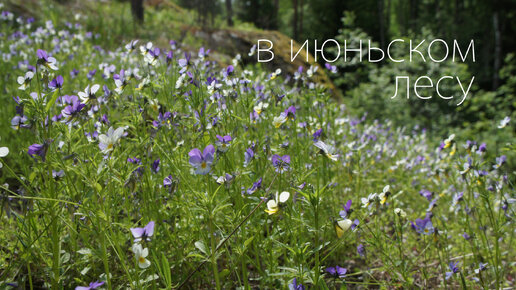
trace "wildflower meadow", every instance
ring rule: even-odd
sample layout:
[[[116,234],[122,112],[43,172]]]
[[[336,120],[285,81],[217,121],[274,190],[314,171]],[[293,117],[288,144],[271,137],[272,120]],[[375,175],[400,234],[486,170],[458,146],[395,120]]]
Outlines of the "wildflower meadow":
[[[466,140],[450,129],[445,137],[437,137],[420,125],[401,126],[389,120],[394,111],[386,111],[383,120],[353,111],[316,80],[316,69],[338,74],[335,68],[321,66],[301,67],[294,74],[242,61],[241,55],[254,55],[255,46],[224,62],[217,61],[209,47],[186,49],[180,41],[170,40],[159,46],[147,39],[120,40],[113,48],[99,44],[99,35],[87,29],[79,17],[76,22],[28,18],[2,7],[0,19],[1,78],[0,189],[2,205],[0,219],[0,288],[13,289],[296,289],[436,288],[511,289],[515,286],[516,265],[514,169],[508,165],[516,150],[513,141],[491,149],[487,139]],[[509,116],[489,122],[491,129],[505,135],[514,130],[514,122]]]

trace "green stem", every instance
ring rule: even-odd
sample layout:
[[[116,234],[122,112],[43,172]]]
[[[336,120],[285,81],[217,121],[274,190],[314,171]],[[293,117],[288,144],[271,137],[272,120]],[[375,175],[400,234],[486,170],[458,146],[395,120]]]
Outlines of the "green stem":
[[[216,246],[214,233],[214,229],[212,217],[210,216],[209,226],[209,230],[211,246],[211,260],[213,272],[215,279],[216,285],[216,289],[221,289],[217,263],[216,258]]]
[[[52,282],[52,289],[59,289],[59,281],[60,255],[60,246],[59,239],[58,226],[57,222],[58,220],[56,216],[55,217],[52,222],[51,230],[51,234],[53,254],[53,265],[52,269],[53,273]],[[54,205],[55,207],[59,204],[55,203]],[[56,210],[56,214],[57,216],[57,212]]]

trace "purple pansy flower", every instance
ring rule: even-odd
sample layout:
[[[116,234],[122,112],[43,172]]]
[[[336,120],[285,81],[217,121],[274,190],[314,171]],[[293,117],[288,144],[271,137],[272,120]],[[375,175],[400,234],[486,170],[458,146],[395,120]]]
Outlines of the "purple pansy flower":
[[[254,194],[257,190],[261,188],[262,183],[262,179],[261,177],[258,181],[254,182],[252,186],[248,189],[247,190],[247,194],[252,195],[250,194]]]
[[[150,240],[149,238],[153,235],[154,231],[155,222],[154,221],[150,221],[145,227],[141,228],[130,228],[130,230],[132,234],[135,239],[134,242],[138,242],[142,240]]]
[[[217,140],[218,139],[215,143],[217,147],[220,152],[225,152],[227,151],[231,141],[232,141],[232,137],[229,135],[224,136],[216,135]]]
[[[78,286],[74,289],[77,290],[88,290],[99,289],[97,288],[103,286],[105,282],[104,281],[98,282],[100,281],[94,281],[96,282],[92,282],[87,286]]]
[[[323,131],[322,127],[321,129],[319,129],[313,133],[313,138],[314,142],[318,141],[321,136],[323,132]]]
[[[289,286],[289,290],[305,290],[305,288],[301,283],[297,284],[297,280],[295,277],[292,282],[287,286]]]
[[[211,145],[206,146],[202,153],[197,147],[193,149],[188,153],[189,157],[189,162],[194,168],[196,174],[206,175],[211,170],[211,166],[214,160],[215,149],[213,145],[209,144]]]
[[[49,57],[46,51],[39,49],[38,48],[37,53],[38,61],[37,59],[38,64],[42,65],[53,70],[57,70],[58,69],[56,65],[56,59],[52,57]]]
[[[245,157],[244,162],[244,167],[247,167],[254,158],[254,152],[252,148],[247,148],[245,154],[244,152]]]
[[[61,113],[66,120],[68,121],[73,118],[76,117],[85,106],[86,105],[77,100],[77,96],[73,101],[71,105],[66,106],[61,112]]]
[[[54,90],[62,88],[62,87],[64,80],[62,76],[60,75],[59,75],[51,81],[48,86],[49,86],[50,89]]]
[[[334,65],[329,64],[331,63],[325,63],[325,68],[329,70],[332,73],[337,73],[337,67]]]
[[[340,216],[344,219],[346,219],[352,211],[351,207],[352,203],[352,200],[348,200],[343,206],[344,210],[341,210],[339,213]]]
[[[17,130],[20,128],[28,128],[30,127],[28,123],[28,119],[25,115],[19,116],[18,115],[14,117],[13,118],[11,121],[11,128]]]
[[[429,235],[433,233],[434,232],[434,228],[431,220],[429,216],[428,216],[423,219],[416,219],[415,222],[411,222],[411,226],[417,233],[422,234]]]
[[[289,170],[290,168],[290,156],[288,155],[281,156],[277,155],[273,155],[271,159],[273,165],[276,169],[276,172],[282,173]]]
[[[507,156],[503,155],[499,157],[496,157],[496,164],[494,165],[493,166],[494,169],[498,169],[499,168],[505,163],[507,158],[505,157]]]
[[[449,266],[450,271],[448,272],[446,272],[446,280],[448,280],[452,275],[457,273],[459,272],[459,268],[457,266],[459,262],[458,261],[454,263],[452,262],[450,262],[448,266]]]
[[[295,119],[296,117],[296,110],[295,106],[291,106],[287,108],[284,112],[286,116],[287,120],[290,119]]]
[[[152,172],[156,173],[159,172],[160,167],[159,166],[160,162],[160,158],[156,158],[158,159],[154,160],[151,166],[151,168]]]
[[[346,273],[347,273],[347,269],[339,266],[338,265],[334,267],[328,267],[324,270],[328,273],[335,278],[344,278]]]
[[[419,194],[424,197],[429,201],[431,201],[431,200],[433,196],[433,192],[432,192],[428,190],[424,189],[420,191],[419,190]]]
[[[163,114],[164,113],[159,113],[157,120],[155,120],[153,121],[153,125],[155,128],[159,128],[165,126],[169,126],[170,122],[170,117],[171,119],[172,115],[170,112],[166,112]]]
[[[365,246],[363,244],[359,244],[357,247],[357,252],[360,256],[361,257],[365,257]]]
[[[36,155],[40,156],[43,162],[45,161],[46,153],[47,149],[47,145],[45,144],[39,144],[35,143],[35,144],[30,145],[28,149],[28,153],[31,157],[35,157],[35,155]]]
[[[170,176],[165,177],[163,181],[163,185],[165,188],[170,187],[173,183],[172,175],[168,175]]]

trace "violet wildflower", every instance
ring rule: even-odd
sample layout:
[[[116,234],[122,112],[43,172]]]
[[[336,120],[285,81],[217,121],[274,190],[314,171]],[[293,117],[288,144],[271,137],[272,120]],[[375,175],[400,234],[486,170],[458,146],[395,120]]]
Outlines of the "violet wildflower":
[[[323,129],[322,128],[317,130],[313,133],[312,137],[313,136],[314,143],[315,142],[317,142],[321,136],[323,132]]]
[[[247,190],[247,194],[251,195],[252,194],[253,194],[258,190],[261,188],[262,184],[262,179],[261,177],[258,181],[254,182],[252,186],[248,189]]]
[[[20,85],[19,89],[21,90],[25,90],[29,85],[34,76],[34,72],[30,71],[29,71],[25,73],[25,76],[19,76],[17,79],[18,84]]]
[[[507,158],[505,157],[507,156],[503,155],[499,157],[496,157],[496,164],[494,165],[493,166],[494,169],[498,169],[505,163]]]
[[[267,111],[267,109],[269,105],[268,103],[259,102],[259,104],[253,107],[253,110],[259,115],[261,115],[266,109]]]
[[[121,69],[119,74],[115,74],[113,77],[116,86],[115,91],[116,93],[121,94],[127,85],[128,84],[128,80],[126,79],[125,72],[123,69]]]
[[[363,244],[359,244],[357,247],[357,253],[358,253],[360,257],[365,257],[365,246]]]
[[[79,72],[78,70],[74,68],[71,72],[70,70],[70,75],[73,80],[79,73]]]
[[[339,212],[340,217],[344,219],[348,217],[350,217],[349,216],[353,210],[351,209],[352,201],[353,200],[348,200],[343,206],[344,209]]]
[[[253,149],[251,148],[247,148],[245,153],[244,154],[244,167],[247,167],[254,158],[255,155]]]
[[[324,270],[328,273],[333,277],[336,278],[344,278],[347,272],[347,269],[339,266],[338,265],[334,267],[328,267]]]
[[[71,105],[66,106],[61,112],[66,121],[69,121],[78,115],[79,115],[80,112],[86,105],[77,100],[74,100]]]
[[[352,223],[350,227],[352,231],[353,231],[357,230],[360,223],[361,222],[357,219],[355,219]]]
[[[486,143],[482,143],[479,147],[476,153],[479,155],[480,155],[486,152],[487,151],[487,147]]]
[[[434,232],[434,228],[431,220],[428,216],[423,219],[416,219],[415,222],[411,222],[411,226],[416,232],[420,234],[429,235],[433,233]]]
[[[476,274],[478,274],[484,270],[485,270],[488,264],[489,263],[484,263],[480,262],[479,264],[479,268],[478,268],[474,270]]]
[[[171,50],[167,53],[166,57],[166,61],[167,65],[168,65],[172,62],[173,58],[174,55],[172,50]]]
[[[337,161],[339,157],[339,155],[337,154],[335,154],[335,149],[333,146],[326,144],[320,140],[316,142],[315,141],[314,146],[320,149],[320,153],[327,157],[329,159],[333,161]]]
[[[43,162],[45,161],[46,155],[47,150],[48,146],[45,142],[45,144],[39,144],[35,143],[35,144],[30,145],[28,149],[28,153],[31,157],[35,157],[35,155],[40,156]]]
[[[456,207],[463,198],[463,194],[465,193],[462,192],[458,192],[453,196],[452,207]]]
[[[150,265],[150,261],[145,258],[148,256],[148,248],[143,248],[141,244],[134,244],[132,248],[133,253],[135,254],[135,258],[138,263],[138,266],[142,269],[148,268]]]
[[[459,269],[457,266],[459,262],[454,262],[456,263],[450,262],[448,266],[449,266],[450,272],[446,272],[446,280],[448,280],[454,274],[459,273],[460,270]]]
[[[52,177],[57,180],[58,179],[59,179],[65,176],[64,170],[58,170],[60,171],[52,170]]]
[[[84,104],[88,104],[88,102],[96,102],[97,98],[96,95],[95,95],[100,88],[100,85],[96,84],[92,86],[91,85],[91,89],[89,85],[85,88],[84,92],[78,92],[78,94],[80,98]]]
[[[165,177],[163,181],[163,185],[165,188],[170,187],[172,186],[173,182],[173,180],[172,175],[168,175],[170,176]]]
[[[367,198],[361,198],[362,206],[364,208],[370,208],[373,203],[377,200],[377,194],[375,193],[370,193]]]
[[[97,71],[97,69],[92,69],[94,70],[90,70],[87,74],[88,81],[89,80],[91,80],[95,75]]]
[[[158,47],[154,47],[153,49],[149,50],[147,54],[145,55],[144,59],[146,63],[152,66],[154,66],[157,62],[159,60],[160,50]]]
[[[227,152],[229,146],[231,141],[232,141],[232,137],[229,135],[224,136],[216,135],[217,140],[218,139],[215,143],[217,147],[217,149],[221,152]]]
[[[11,121],[11,128],[15,130],[17,130],[21,128],[29,128],[30,126],[28,123],[28,119],[25,115],[19,116],[18,115],[14,117],[13,118]]]
[[[180,72],[180,74],[182,74],[189,68],[191,55],[190,54],[185,52],[184,54],[184,58],[178,60],[178,63],[181,69]]]
[[[395,208],[394,211],[394,212],[397,216],[401,218],[405,218],[406,217],[406,213],[403,209],[399,208]]]
[[[281,70],[279,67],[278,69],[277,69],[272,73],[270,75],[270,80],[274,80],[276,77],[280,75],[282,71]]]
[[[276,127],[274,128],[278,128],[288,120],[286,115],[283,111],[280,115],[281,116],[275,117],[273,119],[273,125]],[[251,119],[253,119],[252,117]]]
[[[9,148],[7,147],[0,147],[0,158],[6,157],[9,153]],[[2,169],[3,165],[0,161],[0,169],[1,167]]]
[[[297,284],[297,280],[295,277],[292,282],[288,285],[289,288],[287,289],[292,290],[305,290],[305,288],[301,283]]]
[[[281,156],[277,155],[273,155],[271,159],[273,165],[276,169],[276,172],[281,173],[282,173],[289,170],[290,168],[290,156],[288,155]]]
[[[154,221],[150,221],[145,227],[141,228],[130,228],[130,230],[132,234],[135,239],[134,242],[139,242],[143,240],[149,241],[151,236],[153,235],[154,231],[155,222]]]
[[[459,172],[462,176],[463,175],[470,171],[470,170],[473,166],[472,163],[472,159],[468,157],[466,162],[463,163],[463,170]]]
[[[151,165],[151,168],[152,172],[156,173],[159,172],[160,166],[159,167],[160,163],[160,158],[155,159]]]
[[[99,142],[99,147],[103,154],[106,154],[112,151],[124,133],[124,128],[120,127],[115,130],[111,126],[106,134],[101,134],[98,136]]]
[[[511,118],[507,116],[502,120],[501,120],[499,125],[498,126],[499,129],[505,128],[509,123],[511,119]]]
[[[267,205],[267,209],[264,211],[266,212],[270,215],[277,213],[279,211],[280,203],[284,203],[289,199],[290,195],[290,193],[286,191],[285,191],[280,194],[277,191],[274,199],[272,199],[268,200]]]
[[[132,40],[127,44],[125,46],[126,50],[130,53],[134,51],[139,40]]]
[[[202,153],[199,149],[195,148],[188,153],[189,157],[189,163],[193,166],[195,170],[195,174],[205,175],[210,172],[212,164],[214,160],[215,149],[213,145],[207,145]]]
[[[53,90],[56,90],[62,88],[64,80],[62,76],[60,75],[59,75],[51,81],[48,85],[49,88]]]
[[[419,191],[419,194],[424,197],[429,201],[431,200],[433,196],[433,192],[430,191],[425,189],[423,189]]]
[[[336,72],[337,74],[337,67],[334,65],[328,64],[330,63],[325,63],[325,68],[330,71],[330,72],[335,74]]]
[[[49,57],[46,51],[39,49],[37,51],[37,56],[38,58],[37,63],[46,67],[53,70],[57,70],[58,69],[56,65],[56,59],[52,57]]]
[[[90,290],[97,289],[105,284],[105,282],[104,281],[98,282],[100,281],[94,281],[96,282],[92,282],[87,286],[78,286],[74,289],[77,290]]]
[[[141,165],[141,159],[135,157],[133,158],[129,158],[128,157],[127,162],[137,165]],[[133,172],[137,177],[141,176],[143,173],[143,167],[139,166]]]
[[[385,204],[387,202],[388,198],[391,194],[390,189],[390,185],[387,185],[383,188],[382,192],[378,195],[378,199],[379,199],[381,205]]]
[[[163,113],[159,113],[157,120],[155,120],[153,121],[153,125],[155,128],[159,128],[165,126],[169,126],[170,124],[170,120],[172,116],[173,115],[169,112],[165,112],[163,115]]]
[[[291,106],[287,108],[284,112],[287,118],[287,120],[292,120],[296,118],[296,110],[295,106]]]

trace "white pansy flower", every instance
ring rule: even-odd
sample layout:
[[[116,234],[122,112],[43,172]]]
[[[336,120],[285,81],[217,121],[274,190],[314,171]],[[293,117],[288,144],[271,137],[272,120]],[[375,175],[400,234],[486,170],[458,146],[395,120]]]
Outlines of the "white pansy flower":
[[[107,132],[108,133],[99,135],[99,148],[101,149],[102,153],[106,154],[110,152],[114,149],[114,147],[122,136],[124,132],[124,128],[120,127],[115,130],[111,127],[110,127]]]
[[[147,259],[146,258],[148,255],[148,248],[144,248],[140,245],[142,244],[134,244],[132,248],[132,250],[138,263],[138,266],[142,269],[148,268],[150,265],[150,261]]]

